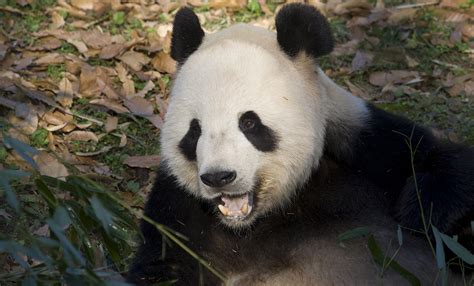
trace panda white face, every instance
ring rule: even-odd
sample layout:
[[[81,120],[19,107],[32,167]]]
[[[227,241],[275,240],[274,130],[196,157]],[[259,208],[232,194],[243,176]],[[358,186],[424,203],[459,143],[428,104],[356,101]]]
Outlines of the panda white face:
[[[162,156],[181,185],[198,198],[211,201],[215,204],[216,213],[226,225],[235,228],[249,226],[258,217],[268,212],[282,207],[289,201],[300,184],[305,182],[321,156],[323,147],[325,116],[321,108],[319,92],[314,83],[309,81],[307,75],[295,62],[287,58],[279,48],[274,34],[265,30],[248,26],[235,26],[224,31],[206,37],[200,48],[189,57],[179,70],[172,91],[170,103],[162,131]],[[261,46],[245,40],[263,36],[267,38],[267,45]]]

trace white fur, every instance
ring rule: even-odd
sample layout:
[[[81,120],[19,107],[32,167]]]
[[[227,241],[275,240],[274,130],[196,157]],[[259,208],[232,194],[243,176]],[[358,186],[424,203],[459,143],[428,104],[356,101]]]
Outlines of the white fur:
[[[210,200],[217,195],[200,181],[199,176],[214,168],[237,171],[237,178],[229,188],[236,193],[250,192],[258,180],[264,185],[257,192],[259,206],[253,211],[259,215],[283,206],[290,198],[299,185],[306,182],[313,169],[317,166],[323,151],[327,116],[361,118],[366,111],[361,101],[338,87],[320,71],[316,70],[313,62],[304,55],[293,61],[280,51],[274,32],[246,25],[237,25],[212,35],[208,35],[199,49],[189,57],[178,73],[172,89],[171,99],[162,132],[162,156],[182,186],[197,197]],[[261,118],[262,122],[277,133],[279,140],[277,150],[270,152],[259,152],[246,138],[238,126],[239,116],[247,111],[254,111]],[[202,132],[197,147],[197,162],[191,162],[182,155],[178,147],[180,141],[188,130],[190,121],[195,118],[199,120]]]

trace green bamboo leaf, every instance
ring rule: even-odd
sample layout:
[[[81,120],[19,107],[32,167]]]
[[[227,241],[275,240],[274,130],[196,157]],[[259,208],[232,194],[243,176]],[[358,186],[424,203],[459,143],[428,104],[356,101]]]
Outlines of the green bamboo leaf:
[[[400,247],[403,245],[403,235],[402,230],[400,225],[398,225],[397,231],[397,235],[398,243]]]
[[[5,253],[9,253],[10,255],[18,265],[24,269],[28,269],[30,268],[29,264],[18,254],[22,254],[26,253],[26,247],[14,241],[10,240],[4,240],[0,241],[0,254],[1,252]]]
[[[82,266],[85,265],[85,260],[80,253],[76,248],[69,240],[64,233],[64,229],[65,229],[71,224],[71,220],[67,211],[61,206],[56,209],[56,210],[52,219],[48,219],[47,222],[50,229],[56,236],[64,250],[64,256],[66,263],[70,266],[76,266],[77,263]]]
[[[337,237],[337,242],[339,243],[347,240],[361,237],[369,235],[371,232],[371,230],[367,227],[358,227],[345,232],[341,234]]]
[[[27,275],[23,281],[22,280],[21,286],[35,286],[37,285],[36,281],[36,277],[32,275],[28,275],[28,277]]]
[[[113,217],[110,213],[104,206],[97,196],[93,196],[90,202],[95,215],[97,218],[101,223],[104,230],[108,233],[113,223]]]
[[[474,254],[473,254],[463,246],[455,240],[447,235],[444,234],[438,231],[433,225],[433,232],[436,229],[436,230],[447,247],[461,259],[470,265],[474,265]]]
[[[385,255],[376,241],[373,235],[370,235],[368,241],[368,247],[375,262],[381,266],[391,268],[403,277],[412,285],[421,286],[420,280],[413,274],[404,268],[394,260],[391,260],[390,265],[384,265],[387,256]]]
[[[54,211],[54,210],[58,204],[57,200],[54,194],[53,193],[44,182],[44,181],[40,179],[36,179],[35,182],[37,189],[40,194],[47,203],[50,209]]]
[[[37,170],[38,168],[38,164],[37,166],[36,162],[31,158],[38,153],[38,152],[39,151],[25,143],[14,138],[8,136],[4,136],[4,143],[9,147],[15,150],[30,166]]]
[[[0,189],[4,190],[4,192],[5,198],[8,204],[18,213],[20,209],[19,201],[18,200],[16,195],[10,185],[10,183],[12,180],[28,176],[31,174],[29,173],[18,170],[11,170],[5,169],[7,170],[0,170]]]
[[[443,244],[442,239],[440,233],[436,227],[432,226],[432,229],[435,240],[436,246],[436,256],[437,266],[440,272],[442,283],[443,286],[447,285],[447,273],[445,256]]]

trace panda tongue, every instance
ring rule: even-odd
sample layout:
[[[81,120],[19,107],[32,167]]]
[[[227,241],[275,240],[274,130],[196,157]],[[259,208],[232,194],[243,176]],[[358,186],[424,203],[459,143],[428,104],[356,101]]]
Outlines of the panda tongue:
[[[224,208],[220,208],[222,213],[226,216],[229,217],[241,217],[245,216],[249,213],[251,209],[251,205],[249,205],[249,194],[244,194],[244,195],[237,197],[232,197],[223,195],[221,198],[224,204]]]

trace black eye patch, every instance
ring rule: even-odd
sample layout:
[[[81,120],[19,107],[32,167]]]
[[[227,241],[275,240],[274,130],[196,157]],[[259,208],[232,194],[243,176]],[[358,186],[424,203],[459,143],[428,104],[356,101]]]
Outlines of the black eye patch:
[[[192,119],[190,123],[190,126],[187,132],[184,137],[180,141],[178,146],[182,153],[188,160],[192,161],[196,160],[196,148],[199,138],[201,135],[201,128],[198,120],[196,119]]]
[[[270,128],[262,123],[259,117],[255,112],[251,111],[246,111],[239,119],[239,128],[250,142],[252,143],[257,150],[264,152],[269,152],[273,151],[277,148],[278,142],[278,137],[276,133]]]

